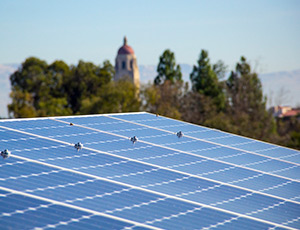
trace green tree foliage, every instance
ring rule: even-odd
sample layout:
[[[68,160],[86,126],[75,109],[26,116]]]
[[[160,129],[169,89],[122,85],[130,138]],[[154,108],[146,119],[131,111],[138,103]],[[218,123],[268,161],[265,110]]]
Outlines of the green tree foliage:
[[[102,66],[97,66],[92,63],[80,61],[77,66],[69,66],[62,61],[56,61],[49,65],[45,61],[32,57],[25,60],[21,67],[14,73],[10,77],[12,89],[11,95],[12,103],[8,106],[9,112],[11,117],[23,117],[46,116],[80,114],[96,111],[101,112],[139,111],[139,103],[136,90],[127,82],[112,83],[111,81],[114,74],[114,68],[109,61],[103,62]],[[98,110],[93,106],[101,101],[102,105]]]
[[[32,57],[25,60],[20,69],[13,73],[10,78],[12,89],[11,97],[13,102],[8,107],[11,116],[18,117],[48,116],[55,115],[66,115],[71,114],[71,110],[67,107],[67,100],[62,85],[62,76],[61,72],[65,71],[68,72],[66,68],[67,65],[61,61],[58,61],[49,66],[48,66],[46,62]],[[54,106],[49,106],[53,104]]]
[[[192,123],[206,126],[219,129],[226,131],[230,131],[234,132],[233,128],[231,125],[231,121],[229,117],[223,112],[218,110],[218,109],[212,98],[199,93],[200,92],[189,91],[182,97],[181,101],[180,112],[181,116],[184,120]]]
[[[72,110],[73,114],[80,114],[81,110],[82,102],[87,99],[97,94],[101,87],[111,82],[112,78],[114,74],[114,69],[112,65],[107,61],[104,62],[102,68],[101,66],[97,66],[90,62],[79,61],[78,66],[71,66],[71,74],[66,76],[64,87],[68,96],[68,103]]]
[[[163,52],[159,59],[159,63],[157,67],[157,71],[158,75],[157,76],[154,80],[154,84],[156,85],[160,85],[164,83],[166,81],[170,81],[171,83],[182,82],[182,75],[180,66],[176,63],[175,58],[175,54],[168,49]]]
[[[182,82],[173,83],[167,79],[163,84],[159,85],[149,85],[142,91],[144,104],[143,110],[162,115],[178,119],[182,118],[179,109],[180,111],[181,100],[187,87],[188,86],[184,87]]]
[[[33,105],[33,98],[31,94],[26,91],[21,91],[20,89],[16,89],[10,93],[10,97],[12,98],[12,103],[8,105],[8,109],[10,113],[14,115],[14,117],[18,118],[21,117],[33,117],[37,116],[36,111]]]
[[[224,80],[224,79],[226,75],[227,67],[223,61],[221,60],[220,59],[217,63],[213,64],[212,69],[215,73],[217,76],[219,80]]]
[[[194,65],[192,73],[190,74],[190,78],[192,85],[193,92],[197,92],[211,98],[213,100],[219,111],[225,109],[225,97],[222,86],[218,80],[218,75],[221,77],[222,74],[224,74],[224,67],[223,63],[219,62],[219,64],[214,65],[214,68],[211,66],[207,51],[202,50],[198,61],[197,62],[197,66]]]
[[[300,149],[300,115],[299,115],[295,117],[285,118],[277,118],[276,121],[277,127],[277,131],[279,135],[274,141],[281,144],[281,145],[285,145],[292,148]]]
[[[139,111],[141,102],[138,97],[138,89],[132,82],[125,80],[127,79],[123,79],[116,82],[110,82],[106,84],[94,95],[88,98],[85,98],[82,102],[82,113],[87,114],[108,113],[115,112],[113,113],[120,112],[132,112]]]
[[[174,53],[168,49],[163,52],[159,59],[159,62],[157,67],[157,71],[158,75],[154,80],[154,84],[147,87],[142,91],[142,99],[144,103],[143,106],[144,109],[153,113],[156,113],[170,117],[179,119],[181,117],[179,109],[180,109],[180,101],[184,93],[185,88],[183,83],[181,70],[180,66],[176,64],[175,57]]]
[[[267,140],[270,138],[271,134],[275,133],[275,124],[273,119],[270,113],[266,109],[266,99],[263,95],[261,83],[256,73],[253,73],[249,64],[244,57],[241,57],[240,63],[237,63],[235,73],[233,70],[227,82],[227,89],[230,105],[230,116],[232,116],[234,125],[239,126],[239,134],[245,135],[256,138]]]
[[[12,102],[8,106],[10,117],[23,117],[46,116],[77,114],[88,114],[137,111],[141,109],[151,112],[230,132],[268,141],[300,149],[300,126],[299,117],[286,120],[280,119],[274,120],[271,115],[266,109],[266,99],[263,95],[262,86],[257,74],[251,70],[251,66],[243,56],[234,69],[228,79],[224,81],[226,70],[225,64],[221,61],[211,66],[207,51],[202,50],[196,66],[194,66],[190,78],[192,85],[190,90],[187,83],[183,83],[180,67],[175,61],[175,55],[170,50],[166,50],[161,56],[157,68],[158,74],[153,83],[138,89],[125,78],[116,82],[111,81],[114,74],[114,68],[107,60],[101,65],[95,65],[90,62],[79,61],[78,65],[69,66],[62,61],[56,61],[49,65],[44,61],[33,57],[26,59],[20,68],[10,76],[12,91],[10,95]]]
[[[298,131],[292,131],[290,134],[290,138],[291,136],[290,140],[287,145],[288,147],[300,149],[300,131],[296,132]]]
[[[213,117],[217,114],[216,107],[211,98],[199,93],[200,92],[189,91],[182,97],[180,109],[180,113],[182,114],[182,118],[187,121],[190,122],[203,125],[205,121],[211,117]]]

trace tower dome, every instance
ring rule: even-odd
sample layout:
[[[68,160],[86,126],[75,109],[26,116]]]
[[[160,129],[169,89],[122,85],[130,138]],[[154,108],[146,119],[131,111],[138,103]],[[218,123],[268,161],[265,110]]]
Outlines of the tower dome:
[[[115,73],[114,80],[116,81],[123,78],[126,78],[132,82],[135,86],[139,87],[140,83],[139,70],[138,71],[137,61],[136,57],[132,48],[127,44],[127,39],[125,35],[124,39],[124,43],[123,46],[119,48],[116,59],[115,60]]]
[[[124,43],[123,46],[119,48],[118,53],[118,55],[121,55],[134,54],[134,52],[132,48],[128,45],[127,44],[127,39],[125,35],[124,39]]]

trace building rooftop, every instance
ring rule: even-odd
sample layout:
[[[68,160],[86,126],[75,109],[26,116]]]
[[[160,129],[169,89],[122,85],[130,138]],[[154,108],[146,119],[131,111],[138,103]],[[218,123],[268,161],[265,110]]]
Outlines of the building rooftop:
[[[124,39],[124,43],[123,46],[119,48],[118,53],[118,55],[123,55],[134,54],[134,50],[128,45],[127,44],[127,39],[125,35]]]

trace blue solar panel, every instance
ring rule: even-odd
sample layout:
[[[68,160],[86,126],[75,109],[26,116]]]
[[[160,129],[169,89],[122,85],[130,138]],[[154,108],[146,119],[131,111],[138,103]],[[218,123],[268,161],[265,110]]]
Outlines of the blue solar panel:
[[[247,229],[286,228],[300,228],[300,199],[299,166],[300,152],[251,139],[146,113],[121,114],[31,119],[7,120],[0,121],[0,149],[9,149],[12,153],[11,157],[0,162],[0,198],[5,198],[4,204],[16,207],[12,212],[19,210],[16,200],[7,199],[8,195],[1,195],[6,193],[26,199],[32,199],[37,202],[48,202],[41,213],[31,209],[30,218],[39,217],[41,222],[30,222],[25,214],[21,212],[11,216],[1,216],[7,228],[13,227],[17,229],[22,227],[10,223],[24,219],[24,226],[29,221],[32,227],[82,228],[89,229],[98,227],[120,229],[127,227],[132,229],[147,228],[180,229],[218,228],[223,229],[243,228]],[[59,219],[60,207],[65,213],[74,210],[82,214],[78,217],[70,217],[68,221]],[[78,151],[73,146],[80,141],[84,147]],[[129,140],[133,136],[137,136],[138,140],[135,144]],[[184,137],[178,138],[175,134],[181,130]],[[0,206],[0,213],[8,213],[4,207]],[[48,221],[50,215],[56,216]]]
[[[0,189],[0,208],[1,212],[0,219],[0,229],[32,229],[37,227],[42,228],[59,228],[57,229],[69,228],[76,223],[76,228],[98,229],[100,225],[102,229],[111,229],[118,228],[133,227],[133,225],[128,223],[87,212],[81,210],[75,209],[61,205],[54,204],[43,200],[37,199],[24,195],[16,194],[12,192],[8,192]]]

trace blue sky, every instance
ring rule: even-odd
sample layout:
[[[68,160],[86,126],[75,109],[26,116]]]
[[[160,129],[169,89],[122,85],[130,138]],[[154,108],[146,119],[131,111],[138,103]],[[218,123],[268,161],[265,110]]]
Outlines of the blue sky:
[[[165,49],[169,48],[174,52],[178,63],[195,64],[201,49],[207,49],[212,62],[222,59],[232,70],[242,54],[250,61],[257,71],[262,73],[300,69],[300,1],[294,0],[253,0],[249,1],[233,0],[223,1],[219,0],[203,1],[176,1],[172,0],[158,1],[136,1],[128,0],[124,1],[76,0],[0,0],[0,64],[20,63],[30,56],[35,56],[50,63],[58,59],[62,60],[69,64],[76,64],[80,59],[98,64],[107,59],[113,63],[118,49],[122,44],[124,35],[128,36],[128,43],[134,48],[139,64],[148,65],[157,65],[159,57]]]

